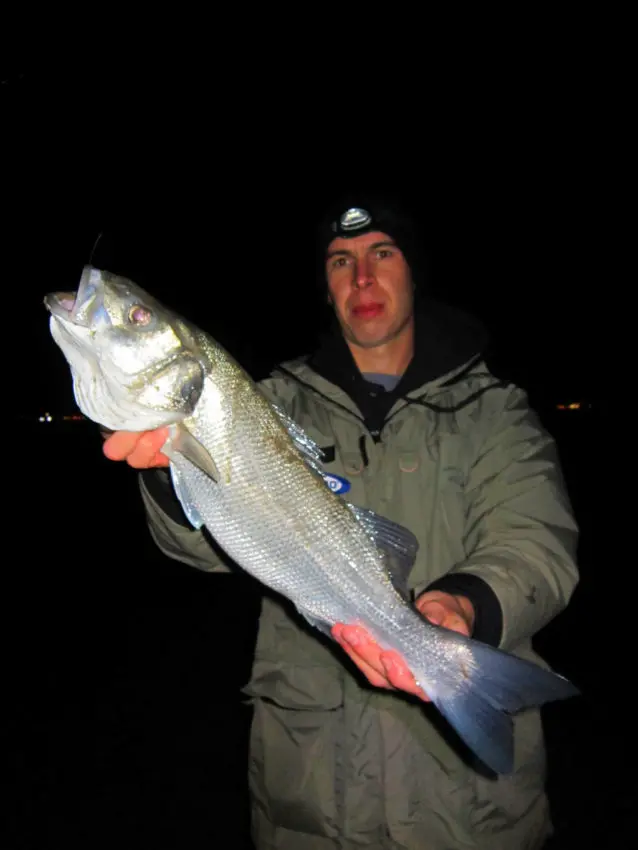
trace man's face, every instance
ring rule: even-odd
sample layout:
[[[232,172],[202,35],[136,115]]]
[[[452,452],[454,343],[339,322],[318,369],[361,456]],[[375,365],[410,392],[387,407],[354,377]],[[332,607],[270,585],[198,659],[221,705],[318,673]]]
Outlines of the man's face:
[[[327,248],[326,273],[330,299],[345,336],[348,341],[365,348],[380,346],[399,336],[411,324],[413,305],[413,285],[409,267],[401,251],[387,234],[380,232],[370,232],[354,238],[335,238]]]

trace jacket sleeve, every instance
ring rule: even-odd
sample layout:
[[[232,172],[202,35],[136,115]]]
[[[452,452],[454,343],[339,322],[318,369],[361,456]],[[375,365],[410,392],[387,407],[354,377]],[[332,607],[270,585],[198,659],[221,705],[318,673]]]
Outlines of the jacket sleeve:
[[[492,423],[477,449],[466,482],[467,515],[464,539],[466,560],[429,587],[470,597],[476,612],[475,638],[509,650],[530,639],[566,607],[578,582],[576,559],[578,531],[564,482],[555,443],[527,402],[527,395],[516,387],[507,392],[505,405],[492,418]]]
[[[232,572],[232,567],[223,554],[213,543],[204,531],[194,529],[188,521],[174,492],[167,471],[163,469],[151,469],[140,472],[138,479],[150,534],[158,548],[168,557],[182,562],[206,572]]]

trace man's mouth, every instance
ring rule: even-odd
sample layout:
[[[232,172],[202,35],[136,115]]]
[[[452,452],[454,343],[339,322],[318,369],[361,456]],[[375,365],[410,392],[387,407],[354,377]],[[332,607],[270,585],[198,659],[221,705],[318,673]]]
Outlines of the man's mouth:
[[[357,305],[352,309],[353,314],[358,318],[362,318],[366,319],[373,318],[381,314],[384,308],[382,303],[370,303]]]

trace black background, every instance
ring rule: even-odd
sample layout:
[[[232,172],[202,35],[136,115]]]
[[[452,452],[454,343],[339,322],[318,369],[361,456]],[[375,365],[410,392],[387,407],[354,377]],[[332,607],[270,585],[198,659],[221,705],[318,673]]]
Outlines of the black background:
[[[570,98],[504,97],[490,106],[479,98],[451,123],[429,118],[427,133],[405,124],[391,152],[384,109],[361,116],[352,99],[349,120],[337,120],[318,97],[302,115],[273,96],[255,96],[240,125],[217,86],[176,90],[169,75],[131,79],[122,69],[48,73],[28,67],[6,73],[1,86],[6,133],[3,254],[5,445],[4,639],[6,812],[10,835],[6,848],[111,847],[116,841],[168,848],[243,847],[247,832],[245,776],[247,718],[237,691],[248,675],[259,601],[256,586],[244,576],[208,576],[162,557],[148,537],[132,471],[101,456],[101,439],[90,423],[64,423],[60,418],[75,411],[67,366],[50,338],[42,298],[51,289],[74,289],[95,245],[116,271],[133,271],[139,282],[215,334],[258,377],[276,360],[304,351],[318,327],[319,308],[312,298],[312,227],[324,205],[346,188],[392,189],[419,215],[430,258],[428,283],[436,293],[479,314],[493,334],[493,367],[523,385],[556,438],[581,529],[581,584],[569,609],[538,637],[538,648],[583,689],[583,698],[547,709],[551,794],[562,847],[611,846],[622,841],[636,797],[631,701],[633,568],[624,533],[618,481],[632,457],[623,447],[632,402],[612,389],[627,360],[620,328],[632,280],[620,258],[626,233],[623,172],[615,140],[622,137],[610,101],[577,87]],[[558,411],[557,403],[582,401],[581,411]],[[54,417],[50,424],[37,421],[46,410]]]

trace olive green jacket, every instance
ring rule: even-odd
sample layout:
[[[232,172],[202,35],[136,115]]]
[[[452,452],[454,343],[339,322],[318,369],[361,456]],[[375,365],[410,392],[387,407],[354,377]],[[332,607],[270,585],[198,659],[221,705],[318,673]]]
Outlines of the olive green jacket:
[[[516,769],[512,776],[493,778],[485,774],[452,739],[430,707],[402,695],[370,687],[337,646],[301,622],[289,602],[266,592],[263,599],[254,664],[245,693],[254,705],[249,768],[254,840],[259,850],[349,850],[368,848],[523,850],[540,847],[551,828],[544,788],[545,752],[539,711],[528,711],[515,719]],[[543,664],[531,648],[531,637],[565,608],[579,579],[575,562],[577,529],[560,472],[555,446],[519,388],[496,381],[483,362],[467,363],[410,393],[390,410],[378,442],[372,439],[355,404],[342,389],[322,378],[302,359],[285,364],[260,384],[267,396],[281,406],[328,454],[326,469],[351,483],[348,499],[407,526],[421,544],[408,584],[414,597],[445,575],[472,574],[489,584],[503,612],[500,647]],[[175,521],[154,501],[142,478],[141,488],[151,533],[159,548],[168,556],[207,572],[237,569],[216,555],[203,534]]]

